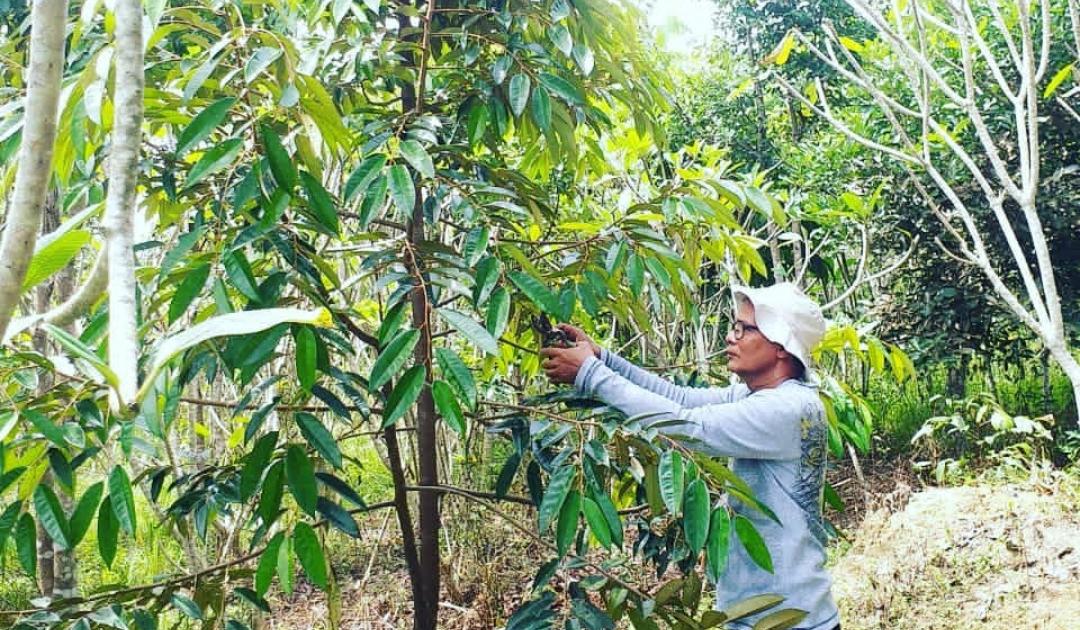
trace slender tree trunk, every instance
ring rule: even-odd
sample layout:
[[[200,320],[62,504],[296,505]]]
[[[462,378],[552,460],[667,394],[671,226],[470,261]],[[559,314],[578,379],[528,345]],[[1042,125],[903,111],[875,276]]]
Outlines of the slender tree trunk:
[[[109,364],[119,380],[118,403],[123,406],[133,402],[138,386],[137,359],[138,355],[136,285],[134,273],[133,231],[143,108],[144,71],[143,62],[142,5],[138,0],[117,0],[115,8],[116,18],[116,72],[113,134],[108,164],[109,189],[107,195],[104,225],[108,243],[109,303]]]
[[[24,110],[25,115],[12,203],[0,243],[0,337],[4,336],[20,297],[29,262],[33,254],[41,223],[41,217],[51,171],[61,79],[64,60],[67,0],[37,0],[33,2],[29,62],[25,75],[28,85]]]
[[[1053,404],[1050,373],[1051,366],[1050,361],[1050,355],[1049,351],[1044,351],[1041,356],[1042,368],[1043,409],[1045,413],[1052,413],[1053,409]]]
[[[1073,403],[1077,410],[1077,421],[1080,422],[1080,363],[1071,353],[1066,345],[1063,343],[1056,345],[1048,346],[1049,353],[1062,368],[1064,372],[1071,382],[1074,398]]]
[[[411,295],[412,326],[421,331],[421,338],[414,351],[414,363],[426,367],[427,379],[417,403],[416,412],[418,476],[420,485],[430,487],[439,486],[437,428],[437,417],[431,389],[432,375],[432,305],[429,300],[427,287],[423,281],[422,263],[415,253],[426,240],[423,200],[423,187],[416,182],[414,208],[408,224],[405,263],[413,276],[416,286]],[[423,604],[419,605],[414,618],[414,629],[437,628],[441,568],[439,538],[440,529],[439,496],[437,492],[423,491],[419,493],[419,574],[421,578],[420,593]],[[403,112],[419,115],[423,113],[426,69],[430,31],[437,0],[429,0],[421,42],[412,59],[412,65],[419,69],[416,87],[406,86],[402,92]]]

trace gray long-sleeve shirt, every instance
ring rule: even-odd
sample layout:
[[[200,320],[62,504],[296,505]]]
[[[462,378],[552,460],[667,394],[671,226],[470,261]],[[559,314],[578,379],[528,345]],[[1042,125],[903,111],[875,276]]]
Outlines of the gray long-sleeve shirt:
[[[814,385],[794,379],[775,387],[751,392],[745,384],[710,388],[680,387],[640,368],[604,349],[599,360],[591,356],[581,367],[574,386],[630,416],[657,414],[646,419],[647,424],[674,419],[684,420],[682,424],[660,427],[662,433],[693,438],[689,446],[713,456],[733,456],[732,470],[748,484],[755,497],[769,507],[781,521],[779,525],[758,510],[731,496],[729,504],[735,513],[749,519],[764,538],[772,557],[774,571],[772,575],[754,563],[732,532],[729,561],[717,587],[717,608],[722,609],[757,594],[776,593],[786,598],[779,608],[797,608],[810,613],[798,627],[810,630],[830,630],[840,622],[831,594],[831,580],[825,568],[825,532],[820,509],[828,438],[822,403]],[[731,624],[747,628],[772,610]]]

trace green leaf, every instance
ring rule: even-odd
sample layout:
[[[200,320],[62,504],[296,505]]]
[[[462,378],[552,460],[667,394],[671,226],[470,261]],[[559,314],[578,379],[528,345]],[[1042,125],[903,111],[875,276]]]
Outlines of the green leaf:
[[[307,172],[300,172],[300,178],[307,197],[309,207],[325,233],[332,235],[339,235],[340,228],[337,210],[330,195],[318,180]]]
[[[260,557],[256,570],[254,583],[256,593],[261,597],[265,596],[269,589],[276,568],[278,555],[284,536],[284,532],[278,532],[269,542]]]
[[[508,274],[509,279],[534,303],[545,313],[557,317],[561,310],[558,296],[544,285],[541,281],[525,272],[521,271],[516,271]]]
[[[490,256],[480,261],[475,267],[476,272],[475,283],[472,297],[474,306],[478,307],[484,303],[490,295],[497,283],[501,274],[502,264],[497,258]]]
[[[490,239],[490,228],[486,225],[471,229],[468,233],[466,237],[463,255],[466,264],[471,267],[476,265],[487,249]]]
[[[240,598],[248,603],[254,608],[266,613],[270,613],[271,609],[268,602],[251,589],[242,587],[238,587],[233,590]],[[227,626],[226,630],[229,630]]]
[[[753,626],[753,630],[787,630],[796,626],[808,616],[808,612],[796,609],[785,609],[770,614],[762,618]]]
[[[739,601],[723,611],[729,620],[735,620],[754,615],[774,607],[784,601],[783,597],[777,594],[763,594]]]
[[[276,569],[280,585],[282,589],[288,596],[293,592],[294,571],[293,560],[293,540],[291,537],[285,539],[279,550]]]
[[[22,508],[22,501],[16,501],[7,506],[0,516],[0,557],[5,552],[7,540],[15,527]]]
[[[265,471],[276,446],[279,433],[276,430],[262,436],[258,439],[245,459],[244,465],[241,471],[241,476],[239,486],[239,493],[241,501],[246,501],[253,496]]]
[[[770,552],[760,534],[749,519],[737,514],[734,521],[734,527],[738,538],[753,561],[769,573],[773,573],[773,566]]]
[[[379,174],[366,190],[361,206],[359,216],[359,223],[361,228],[366,228],[372,220],[376,218],[377,213],[381,212],[385,206],[387,191],[387,178]]]
[[[72,548],[69,526],[59,502],[54,492],[46,484],[39,484],[34,493],[34,503],[39,523],[55,544],[61,551],[68,550]]]
[[[306,523],[300,522],[294,526],[293,543],[295,553],[310,581],[321,589],[326,590],[327,584],[327,572],[325,556],[316,534],[312,527]]]
[[[295,187],[298,175],[291,158],[283,145],[279,136],[269,126],[263,125],[261,129],[261,137],[270,166],[271,171],[277,184],[287,192],[291,192]]]
[[[572,53],[573,58],[578,67],[585,76],[590,75],[594,67],[594,56],[592,51],[588,46],[580,42],[574,45]]]
[[[74,487],[74,474],[70,463],[62,452],[58,449],[54,448],[50,448],[47,453],[48,461],[57,481],[70,493]],[[64,428],[77,428],[78,425],[70,424]]]
[[[190,170],[184,184],[183,190],[188,190],[206,177],[233,163],[243,148],[243,141],[239,138],[232,138],[210,148]]]
[[[584,98],[580,90],[575,86],[566,80],[559,76],[547,73],[541,73],[539,79],[543,86],[564,100],[574,105],[580,105],[584,103]]]
[[[495,356],[499,355],[499,347],[497,339],[482,326],[466,314],[450,309],[437,309],[438,314],[450,324],[456,330],[462,334],[483,351]]]
[[[710,503],[708,491],[704,482],[699,478],[692,481],[687,487],[686,491],[683,524],[689,546],[697,554],[704,546],[709,533],[710,515]]]
[[[459,400],[463,400],[470,410],[475,410],[476,406],[477,389],[472,373],[459,356],[452,350],[445,348],[440,348],[435,351],[436,360],[444,376],[457,393]]]
[[[621,547],[623,543],[623,525],[616,509],[609,496],[604,492],[600,491],[593,494],[592,497],[600,508],[608,525],[609,531],[611,532],[612,540],[616,546]]]
[[[515,451],[506,459],[501,469],[495,485],[495,496],[500,499],[506,496],[509,490],[521,462],[521,457],[519,453]]]
[[[401,164],[393,164],[388,171],[388,182],[391,196],[398,210],[406,217],[411,217],[416,201],[416,193],[413,180],[406,167]]]
[[[515,117],[520,117],[529,101],[529,97],[531,88],[531,80],[528,75],[521,73],[511,78],[508,88],[508,100],[511,110]]]
[[[568,551],[577,531],[580,511],[581,495],[577,490],[570,490],[559,508],[556,529],[556,544],[559,556],[562,557]]]
[[[332,317],[328,310],[321,308],[309,311],[295,308],[270,308],[224,314],[212,317],[192,327],[159,341],[151,350],[148,373],[144,383],[152,384],[160,370],[174,357],[185,350],[210,339],[224,336],[253,334],[284,323],[294,323],[327,327],[332,325]],[[136,400],[141,400],[150,390],[145,384]]]
[[[399,151],[413,168],[425,178],[430,179],[434,177],[435,172],[432,160],[430,156],[421,143],[415,140],[409,139],[404,141],[400,144]]]
[[[47,439],[58,446],[63,447],[67,446],[62,429],[51,422],[49,418],[37,411],[32,409],[24,409],[20,414],[28,420],[29,420],[33,427]]]
[[[571,54],[573,44],[571,36],[566,26],[560,24],[556,24],[547,28],[547,34],[549,39],[563,54],[567,55]]]
[[[189,271],[177,288],[169,306],[168,315],[168,323],[172,324],[184,313],[193,300],[197,297],[204,287],[210,272],[210,264],[203,263]]]
[[[412,367],[404,373],[395,386],[387,400],[383,416],[382,429],[391,426],[404,415],[413,405],[419,396],[424,386],[426,377],[426,367],[421,364]]]
[[[282,54],[283,49],[279,47],[260,47],[252,54],[244,68],[244,79],[246,83],[250,83],[255,78]]]
[[[317,472],[316,476],[320,483],[326,486],[348,501],[360,508],[367,507],[358,493],[342,480],[327,472]]]
[[[338,504],[323,497],[319,497],[317,504],[317,510],[329,523],[339,530],[351,537],[356,538],[360,536],[358,525],[350,514]]]
[[[256,282],[249,264],[242,251],[236,250],[225,255],[222,261],[231,284],[241,293],[250,300],[257,302],[261,300],[261,296],[256,286]]]
[[[304,392],[310,392],[316,380],[317,344],[315,333],[308,326],[302,326],[294,329],[294,337],[296,345],[295,362],[295,367],[298,380]]]
[[[85,361],[96,369],[112,387],[118,387],[118,379],[114,372],[88,347],[80,340],[64,330],[50,324],[45,324],[41,327],[61,346],[76,357]]]
[[[486,328],[491,335],[496,338],[500,338],[505,331],[508,321],[510,309],[510,298],[509,293],[504,287],[499,287],[493,294],[488,306],[485,322]]]
[[[0,495],[2,495],[3,491],[21,476],[26,471],[26,467],[20,466],[7,471],[0,476]],[[0,442],[4,442],[1,438]],[[17,417],[13,414],[14,417]]]
[[[111,505],[112,499],[107,496],[99,506],[97,522],[97,533],[99,552],[104,563],[107,567],[111,567],[116,555],[118,541],[119,527]]]
[[[176,150],[176,157],[181,158],[194,146],[209,136],[221,123],[236,100],[234,97],[228,97],[219,100],[206,107],[191,120],[179,137]]]
[[[706,571],[709,578],[715,583],[719,581],[726,568],[729,553],[730,533],[731,528],[730,515],[725,507],[720,507],[712,511],[709,535],[706,550]]]
[[[15,534],[15,540],[18,559],[25,572],[31,577],[35,577],[37,573],[37,555],[36,551],[37,533],[33,517],[28,513],[23,513],[18,522]]]
[[[135,536],[136,530],[136,514],[134,500],[130,480],[125,470],[121,466],[115,465],[110,473],[108,480],[108,485],[113,512],[120,527],[130,536]]]
[[[485,102],[476,101],[470,109],[467,124],[467,129],[469,141],[471,145],[475,145],[481,142],[486,132],[489,116],[489,110]]]
[[[199,605],[194,601],[186,596],[179,593],[173,593],[171,597],[171,604],[178,610],[188,617],[195,620],[203,620],[203,613]]]
[[[347,180],[345,185],[343,194],[346,201],[351,201],[354,196],[359,192],[366,191],[371,184],[380,174],[387,161],[386,155],[381,153],[370,155],[363,159]]]
[[[1049,99],[1062,84],[1072,73],[1075,64],[1075,63],[1070,63],[1060,69],[1052,78],[1044,90],[1043,95],[1043,99]]]
[[[432,392],[439,414],[456,433],[463,437],[465,436],[465,418],[452,388],[446,381],[436,380],[432,386]]]
[[[262,520],[264,526],[268,526],[277,516],[280,509],[284,491],[283,485],[284,465],[282,461],[275,461],[267,470],[263,483],[258,505],[256,511]]]
[[[543,87],[538,86],[532,91],[531,104],[531,111],[533,119],[541,130],[546,133],[550,130],[551,124],[551,107],[549,95]]]
[[[659,471],[660,492],[665,505],[672,515],[676,515],[681,512],[684,485],[683,470],[683,461],[681,455],[676,451],[670,450],[663,453],[660,460]]]
[[[376,334],[380,346],[385,345],[388,339],[392,339],[399,329],[406,316],[405,310],[408,305],[408,300],[401,300],[390,309],[385,315]]]
[[[391,380],[405,364],[420,338],[420,331],[416,329],[410,329],[394,337],[380,353],[374,364],[370,375],[368,387],[369,391],[375,392],[383,385]]]
[[[586,497],[582,506],[582,510],[590,529],[600,544],[606,548],[610,548],[612,541],[612,535],[610,529],[602,511],[597,503],[590,498]]]
[[[541,534],[545,533],[548,527],[559,511],[576,476],[576,469],[566,464],[552,474],[549,484],[546,490],[538,512],[538,529]]]
[[[59,271],[67,267],[79,252],[84,247],[91,241],[91,232],[84,230],[70,230],[35,250],[28,266],[22,287],[23,293]]]
[[[288,482],[290,492],[294,497],[298,505],[307,513],[312,516],[316,516],[316,507],[318,495],[314,473],[313,465],[302,447],[296,444],[291,444],[287,447],[285,462],[285,475]]]
[[[513,58],[509,55],[501,55],[495,62],[492,67],[491,73],[493,81],[497,85],[502,84],[513,62]]]
[[[309,413],[300,412],[295,415],[296,421],[305,440],[327,461],[336,468],[342,468],[342,456],[336,441],[330,431],[313,415]]]

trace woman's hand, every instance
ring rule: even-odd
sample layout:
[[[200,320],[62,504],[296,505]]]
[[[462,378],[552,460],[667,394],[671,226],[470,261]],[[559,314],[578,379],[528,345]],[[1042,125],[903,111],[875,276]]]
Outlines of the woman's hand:
[[[550,380],[555,383],[573,384],[581,367],[590,356],[594,356],[594,352],[588,343],[580,342],[575,346],[570,348],[559,348],[551,347],[540,349],[542,360],[541,366]]]

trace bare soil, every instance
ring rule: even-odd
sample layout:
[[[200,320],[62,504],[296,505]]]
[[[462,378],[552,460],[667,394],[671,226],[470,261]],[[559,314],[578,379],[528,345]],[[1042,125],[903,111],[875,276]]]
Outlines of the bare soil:
[[[1024,482],[921,489],[911,494],[906,505],[871,509],[850,536],[851,545],[839,544],[832,570],[835,580],[834,593],[840,607],[845,629],[933,629],[970,628],[1011,630],[1019,628],[1080,629],[1080,482],[1059,473]]]

